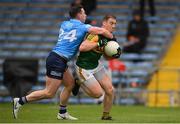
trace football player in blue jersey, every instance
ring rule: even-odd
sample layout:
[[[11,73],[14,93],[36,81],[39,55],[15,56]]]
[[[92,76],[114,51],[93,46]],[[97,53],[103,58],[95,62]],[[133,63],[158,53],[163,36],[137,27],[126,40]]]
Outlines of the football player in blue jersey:
[[[74,85],[74,79],[67,66],[67,62],[73,58],[76,54],[78,51],[80,45],[86,33],[99,34],[104,35],[104,36],[109,38],[113,38],[113,36],[110,32],[103,28],[95,27],[92,26],[84,23],[86,19],[86,15],[84,10],[82,6],[78,5],[79,6],[75,6],[70,9],[69,14],[71,18],[69,21],[63,21],[60,27],[58,42],[50,53],[46,60],[46,87],[42,90],[35,91],[26,96],[18,98],[14,98],[13,101],[13,113],[15,120],[18,116],[18,112],[20,108],[21,107],[26,103],[43,99],[52,98],[62,83],[64,84],[64,88],[61,93],[60,96],[60,109],[58,115],[57,113],[57,118],[60,119],[76,120],[78,119],[72,116],[67,112],[67,108],[66,108],[68,100],[70,96],[72,89]]]

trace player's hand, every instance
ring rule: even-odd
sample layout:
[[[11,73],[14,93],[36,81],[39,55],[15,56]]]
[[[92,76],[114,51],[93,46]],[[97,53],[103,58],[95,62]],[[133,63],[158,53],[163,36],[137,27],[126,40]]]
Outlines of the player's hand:
[[[99,39],[98,46],[98,47],[102,47],[106,45],[108,41],[107,39],[101,39],[100,41]]]
[[[115,37],[115,36],[111,39],[110,40],[114,41],[118,41],[117,40]]]

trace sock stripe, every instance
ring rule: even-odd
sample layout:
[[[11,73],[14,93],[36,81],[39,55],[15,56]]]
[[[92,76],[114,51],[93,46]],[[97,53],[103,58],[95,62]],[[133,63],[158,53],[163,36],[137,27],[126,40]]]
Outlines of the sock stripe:
[[[66,105],[60,105],[60,107],[66,107]]]
[[[60,105],[59,113],[61,114],[66,113],[67,109],[66,110],[66,106]]]
[[[22,97],[22,99],[23,103],[27,103],[27,101],[26,97]]]

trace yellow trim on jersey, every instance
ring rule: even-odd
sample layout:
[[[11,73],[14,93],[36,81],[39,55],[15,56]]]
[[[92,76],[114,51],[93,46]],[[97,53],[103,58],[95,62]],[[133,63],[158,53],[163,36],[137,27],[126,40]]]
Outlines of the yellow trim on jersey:
[[[86,38],[84,38],[91,42],[98,42],[99,40],[99,36],[94,34],[86,34]],[[93,51],[99,53],[103,53],[103,49],[105,48],[101,48],[97,47],[98,48],[94,48]]]
[[[90,34],[89,34],[86,39],[92,42],[98,42],[99,38],[98,35]]]

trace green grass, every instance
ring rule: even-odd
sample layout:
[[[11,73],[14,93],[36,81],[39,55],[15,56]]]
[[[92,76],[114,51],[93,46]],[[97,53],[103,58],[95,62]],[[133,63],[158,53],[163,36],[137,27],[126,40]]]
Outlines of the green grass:
[[[3,123],[17,123],[21,122],[22,123],[43,123],[41,122],[48,123],[79,123],[131,123],[150,123],[148,122],[155,123],[180,123],[180,108],[152,108],[141,106],[113,106],[111,114],[114,120],[110,121],[104,121],[100,120],[100,119],[102,112],[102,105],[69,105],[68,108],[69,113],[78,118],[80,119],[77,121],[61,120],[57,120],[56,117],[58,110],[58,105],[54,104],[28,104],[24,106],[23,107],[20,111],[19,116],[19,118],[15,120],[12,115],[12,108],[11,104],[7,103],[0,103],[0,122]]]

